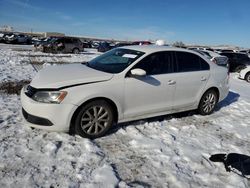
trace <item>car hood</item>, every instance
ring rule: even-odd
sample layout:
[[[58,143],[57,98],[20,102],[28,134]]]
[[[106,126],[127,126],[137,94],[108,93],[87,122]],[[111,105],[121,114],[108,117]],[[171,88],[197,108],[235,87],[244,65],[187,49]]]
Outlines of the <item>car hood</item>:
[[[103,72],[93,69],[82,64],[69,64],[67,65],[49,66],[45,68],[38,72],[39,73],[35,76],[30,85],[35,88],[40,89],[56,89],[75,86],[80,85],[97,82],[100,82],[110,80],[113,76],[113,74]]]

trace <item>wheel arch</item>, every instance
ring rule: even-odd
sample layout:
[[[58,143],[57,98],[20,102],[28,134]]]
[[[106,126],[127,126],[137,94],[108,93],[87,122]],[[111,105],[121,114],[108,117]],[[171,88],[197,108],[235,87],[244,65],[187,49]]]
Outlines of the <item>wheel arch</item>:
[[[200,100],[201,100],[204,95],[204,94],[210,90],[214,90],[216,92],[217,96],[217,103],[219,101],[220,97],[220,92],[218,88],[214,86],[213,87],[209,87],[209,88],[205,90],[205,92],[204,91],[201,97],[200,96]],[[199,101],[199,102],[200,102],[201,101]]]
[[[75,52],[73,51],[77,49],[79,53],[80,51],[81,50],[77,47],[75,47],[72,49],[72,53],[73,53]]]
[[[245,73],[244,79],[246,80],[248,75],[250,74],[250,71],[249,71]]]
[[[111,107],[114,114],[114,120],[116,124],[118,121],[119,111],[118,113],[118,108],[115,102],[108,98],[104,97],[96,97],[91,99],[90,99],[84,102],[79,106],[78,107],[74,112],[71,118],[70,123],[70,127],[69,131],[72,133],[73,129],[72,131],[72,125],[74,125],[76,117],[79,112],[83,106],[91,102],[98,100],[103,100],[107,102]]]

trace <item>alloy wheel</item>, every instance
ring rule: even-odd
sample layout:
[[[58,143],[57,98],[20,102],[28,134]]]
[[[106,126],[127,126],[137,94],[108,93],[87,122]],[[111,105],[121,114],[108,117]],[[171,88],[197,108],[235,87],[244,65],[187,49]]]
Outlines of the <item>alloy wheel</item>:
[[[212,93],[208,93],[205,98],[202,104],[203,111],[206,113],[211,113],[209,112],[213,111],[214,107],[215,107],[216,101],[217,100],[215,94],[211,92]]]
[[[246,81],[249,82],[250,82],[250,74],[249,72],[246,76]]]
[[[73,53],[75,54],[79,54],[79,52],[80,52],[78,48],[74,48],[76,49],[73,49]]]
[[[86,110],[82,115],[80,124],[82,131],[89,135],[97,135],[104,131],[107,126],[108,126],[109,122],[109,116],[108,109],[107,109],[103,106],[92,106]]]

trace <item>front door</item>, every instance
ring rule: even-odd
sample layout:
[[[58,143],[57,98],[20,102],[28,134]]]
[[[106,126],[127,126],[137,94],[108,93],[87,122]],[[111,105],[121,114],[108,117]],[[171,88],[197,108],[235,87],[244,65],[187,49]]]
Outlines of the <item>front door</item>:
[[[125,79],[125,84],[124,119],[131,118],[142,116],[146,116],[150,114],[155,114],[159,113],[168,112],[172,110],[173,105],[173,101],[175,89],[175,83],[172,79],[172,52],[157,52],[146,57],[134,66],[132,69],[139,68],[145,70],[147,74],[146,76],[133,76],[128,73]]]

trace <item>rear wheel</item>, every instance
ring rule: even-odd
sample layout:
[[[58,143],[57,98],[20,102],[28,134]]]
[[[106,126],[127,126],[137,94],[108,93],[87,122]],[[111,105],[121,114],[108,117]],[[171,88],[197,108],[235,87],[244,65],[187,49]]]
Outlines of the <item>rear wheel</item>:
[[[247,73],[245,77],[246,81],[250,83],[250,72],[248,73]]]
[[[207,115],[211,114],[214,110],[216,104],[218,100],[218,96],[216,92],[213,90],[208,90],[202,97],[199,104],[198,110],[201,115]]]
[[[73,51],[74,54],[79,54],[80,50],[78,48],[74,48]]]
[[[83,137],[91,138],[95,138],[103,136],[112,126],[114,121],[114,117],[113,112],[111,107],[106,101],[102,100],[99,100],[91,102],[84,106],[82,108],[77,115],[73,129],[74,132],[79,135]]]

